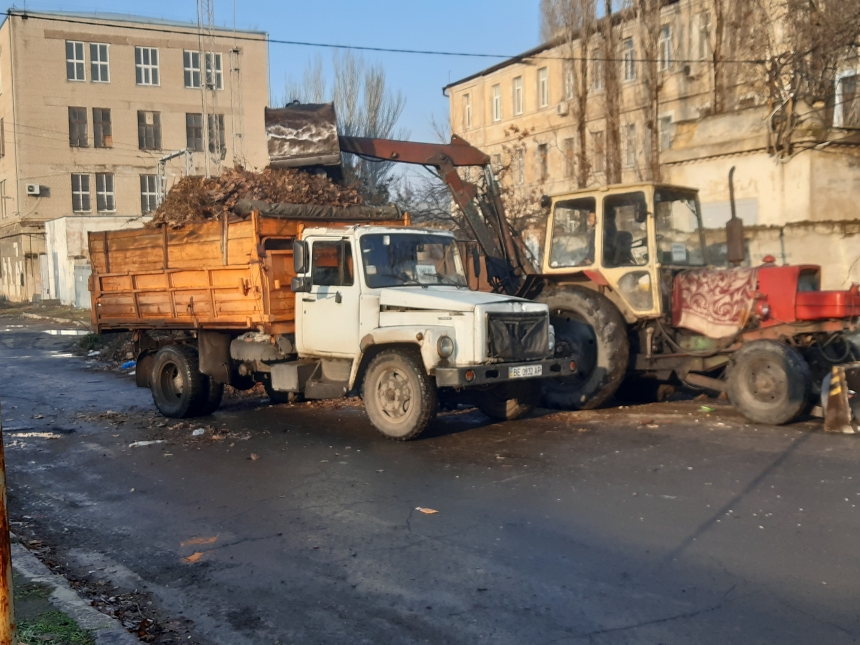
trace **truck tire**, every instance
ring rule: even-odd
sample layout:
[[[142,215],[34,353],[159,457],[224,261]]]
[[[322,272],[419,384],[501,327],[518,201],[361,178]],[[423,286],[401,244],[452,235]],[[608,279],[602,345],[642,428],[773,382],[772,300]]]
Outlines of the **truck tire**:
[[[363,381],[362,396],[368,416],[375,427],[386,437],[393,440],[407,441],[418,437],[435,418],[438,408],[438,397],[434,381],[426,373],[420,357],[414,352],[402,349],[383,350],[370,361]]]
[[[809,366],[800,354],[787,344],[770,340],[758,340],[746,344],[733,356],[726,375],[728,396],[735,408],[751,421],[776,425],[786,424],[796,418],[805,408],[809,400],[811,388],[811,376]]]
[[[204,383],[204,389],[203,394],[198,402],[197,416],[207,416],[212,414],[220,407],[224,392],[224,384],[215,382],[212,378],[202,374]]]
[[[494,420],[506,421],[515,420],[524,416],[533,410],[535,406],[539,404],[541,396],[541,382],[536,380],[530,380],[519,382],[508,382],[475,391],[475,404],[482,413]]]
[[[299,394],[292,392],[287,392],[274,390],[271,384],[271,377],[266,374],[262,380],[267,395],[273,404],[282,404],[295,403],[300,400]]]
[[[626,322],[615,304],[598,292],[575,286],[556,286],[540,294],[535,300],[549,305],[551,323],[554,327],[556,338],[556,356],[573,356],[577,361],[577,374],[567,378],[543,379],[543,401],[547,407],[559,409],[596,409],[606,402],[615,394],[626,375],[629,359],[629,345]]]
[[[191,348],[181,345],[166,345],[157,352],[153,365],[150,385],[156,407],[163,416],[170,418],[186,418],[197,416],[208,399],[209,387],[209,379],[199,372],[198,353]]]

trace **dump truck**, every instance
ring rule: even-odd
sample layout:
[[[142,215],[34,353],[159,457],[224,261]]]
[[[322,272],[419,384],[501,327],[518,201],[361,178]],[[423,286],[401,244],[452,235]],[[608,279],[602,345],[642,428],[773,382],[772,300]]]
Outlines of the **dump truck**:
[[[409,227],[408,216],[395,207],[337,207],[239,202],[235,213],[179,226],[89,233],[93,327],[99,332],[132,331],[137,385],[150,388],[158,410],[166,417],[182,418],[211,414],[220,404],[225,385],[246,390],[261,381],[272,400],[341,398],[359,392],[371,422],[386,437],[398,440],[414,439],[432,422],[440,406],[470,401],[493,419],[514,419],[528,412],[538,402],[541,378],[569,378],[577,369],[575,357],[556,355],[548,306],[516,297],[470,291],[458,244],[452,233]]]
[[[421,165],[434,170],[450,189],[453,202],[461,211],[474,248],[486,269],[485,286],[494,293],[514,295],[547,304],[557,337],[556,353],[579,355],[579,368],[571,378],[544,381],[543,398],[546,406],[565,409],[592,409],[607,403],[626,381],[635,390],[650,390],[649,384],[672,383],[726,393],[736,408],[752,421],[779,424],[789,423],[810,407],[832,365],[852,364],[860,358],[857,340],[860,294],[857,284],[843,291],[822,291],[819,265],[777,266],[771,257],[758,267],[741,267],[746,255],[742,221],[734,215],[726,227],[727,259],[734,267],[714,267],[713,249],[708,246],[697,189],[652,182],[607,186],[543,196],[542,203],[548,213],[543,257],[533,258],[509,221],[489,156],[455,134],[448,145],[334,135],[334,112],[329,105],[296,105],[266,112],[270,149],[275,140],[280,163],[294,166],[340,163],[337,149],[364,159]],[[309,122],[322,153],[314,154],[307,135]],[[472,168],[471,181],[460,174],[459,168]],[[731,175],[728,186],[734,213]]]

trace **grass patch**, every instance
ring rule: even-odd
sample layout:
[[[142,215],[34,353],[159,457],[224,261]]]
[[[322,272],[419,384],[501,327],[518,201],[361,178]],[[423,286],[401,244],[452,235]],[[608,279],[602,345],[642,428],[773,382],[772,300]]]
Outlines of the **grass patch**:
[[[106,343],[100,334],[94,333],[88,333],[78,341],[78,345],[81,350],[88,352],[96,349],[100,349],[104,347]]]
[[[13,586],[14,592],[14,597],[15,601],[34,600],[47,599],[53,590],[49,586],[36,583],[27,583],[21,584],[16,580]]]
[[[70,618],[65,614],[56,610],[46,612],[34,621],[23,620],[18,623],[18,639],[20,644],[34,645],[38,644],[57,645],[94,645],[95,642],[90,632],[83,630]]]

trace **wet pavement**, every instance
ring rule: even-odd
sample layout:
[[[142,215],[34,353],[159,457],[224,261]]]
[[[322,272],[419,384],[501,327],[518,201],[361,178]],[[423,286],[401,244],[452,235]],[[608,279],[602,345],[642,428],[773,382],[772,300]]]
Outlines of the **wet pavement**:
[[[694,401],[584,413],[540,413],[524,421],[496,425],[474,410],[444,414],[424,438],[407,444],[388,442],[375,432],[358,406],[331,405],[270,406],[264,399],[230,400],[213,416],[179,425],[156,416],[148,390],[134,388],[133,377],[103,370],[68,351],[75,338],[47,333],[48,325],[0,319],[0,385],[13,526],[45,547],[54,564],[96,590],[102,583],[119,592],[136,592],[168,627],[157,642],[216,643],[530,643],[851,643],[860,639],[857,536],[860,532],[860,437],[822,435],[813,421],[782,428],[751,425],[723,404],[709,415]],[[164,442],[130,448],[137,441]]]

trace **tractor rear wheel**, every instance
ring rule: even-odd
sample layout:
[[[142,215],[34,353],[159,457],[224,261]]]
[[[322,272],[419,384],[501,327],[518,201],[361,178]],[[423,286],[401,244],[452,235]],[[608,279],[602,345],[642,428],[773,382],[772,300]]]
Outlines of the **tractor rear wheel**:
[[[754,422],[778,425],[786,424],[796,418],[808,404],[811,388],[811,376],[809,366],[800,354],[787,344],[770,340],[759,340],[745,344],[733,357],[727,371],[727,393],[732,404],[746,417]]]
[[[629,360],[629,345],[626,322],[615,304],[598,292],[576,286],[560,286],[549,289],[535,298],[549,306],[551,323],[554,327],[556,339],[555,355],[560,357],[573,356],[577,362],[577,373],[572,377],[544,380],[543,399],[547,407],[565,409],[592,409],[600,407],[615,394],[625,377]]]

